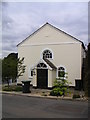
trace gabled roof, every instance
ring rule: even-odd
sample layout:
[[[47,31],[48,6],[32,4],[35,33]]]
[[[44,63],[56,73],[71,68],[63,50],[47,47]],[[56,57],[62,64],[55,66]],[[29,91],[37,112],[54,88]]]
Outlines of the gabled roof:
[[[44,60],[52,69],[56,70],[57,69],[55,65],[50,61],[48,59],[44,59]]]
[[[27,39],[33,35],[41,29],[48,24],[48,25],[61,32],[73,38],[79,42],[81,42],[84,49],[85,49],[83,42],[78,39],[75,37],[65,32],[54,26],[47,22],[46,23],[34,32],[21,42],[16,46],[18,46],[22,43]]]
[[[37,66],[39,63],[43,63],[48,66],[47,67],[47,68],[52,70],[56,70],[57,69],[55,65],[47,59],[40,59],[34,66],[33,65],[31,69],[37,68]]]

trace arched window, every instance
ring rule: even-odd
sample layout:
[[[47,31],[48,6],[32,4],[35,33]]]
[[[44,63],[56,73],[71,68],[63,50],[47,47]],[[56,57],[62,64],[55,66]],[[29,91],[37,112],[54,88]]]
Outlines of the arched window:
[[[65,68],[63,67],[59,67],[58,70],[58,77],[65,77]]]
[[[43,53],[43,57],[44,59],[48,58],[52,58],[52,54],[50,50],[45,50]]]
[[[47,68],[47,66],[43,63],[39,63],[37,66],[37,68]]]

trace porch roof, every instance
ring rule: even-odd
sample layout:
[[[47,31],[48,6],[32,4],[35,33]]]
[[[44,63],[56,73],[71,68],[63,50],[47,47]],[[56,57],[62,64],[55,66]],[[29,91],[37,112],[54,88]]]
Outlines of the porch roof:
[[[49,60],[44,58],[44,60],[51,68],[56,70],[57,69],[55,65],[50,61]]]

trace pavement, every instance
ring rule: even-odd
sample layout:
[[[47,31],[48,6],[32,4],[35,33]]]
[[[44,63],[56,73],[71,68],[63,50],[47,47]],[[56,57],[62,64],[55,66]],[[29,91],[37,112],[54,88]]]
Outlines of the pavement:
[[[21,96],[34,97],[43,98],[56,99],[68,100],[72,100],[83,101],[88,101],[88,98],[87,97],[83,97],[74,99],[72,99],[73,94],[78,93],[82,96],[84,96],[84,92],[82,91],[76,91],[73,89],[70,90],[72,91],[71,95],[63,96],[57,96],[59,97],[55,96],[51,96],[49,95],[51,90],[47,89],[36,89],[31,86],[30,89],[31,92],[29,93],[18,92],[10,91],[12,92],[8,91],[2,91],[2,89],[0,89],[0,94],[3,94],[1,93],[6,94],[17,95]]]

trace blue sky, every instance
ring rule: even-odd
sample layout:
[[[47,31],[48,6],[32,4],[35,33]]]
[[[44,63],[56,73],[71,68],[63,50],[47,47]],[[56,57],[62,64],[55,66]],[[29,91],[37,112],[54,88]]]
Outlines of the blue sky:
[[[2,39],[3,57],[8,55],[9,53],[13,52],[17,52],[17,48],[16,45],[20,42],[37,29],[47,22],[48,22],[60,29],[70,34],[84,42],[84,44],[87,44],[88,38],[88,3],[86,2],[41,2],[3,2],[2,5]]]

